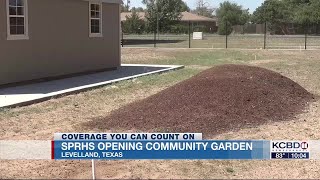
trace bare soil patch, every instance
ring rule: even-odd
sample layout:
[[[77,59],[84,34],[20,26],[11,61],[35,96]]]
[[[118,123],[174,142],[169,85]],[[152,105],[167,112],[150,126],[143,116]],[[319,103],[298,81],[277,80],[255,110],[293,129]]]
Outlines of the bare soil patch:
[[[242,128],[291,119],[305,110],[307,104],[313,100],[314,96],[298,84],[276,72],[261,68],[242,65],[222,65],[205,71],[188,80],[182,82],[146,99],[127,105],[112,113],[106,117],[83,123],[84,127],[90,129],[99,127],[101,129],[120,129],[129,130],[134,129],[142,131],[195,132],[201,132],[208,136],[216,135],[220,133],[237,130]]]

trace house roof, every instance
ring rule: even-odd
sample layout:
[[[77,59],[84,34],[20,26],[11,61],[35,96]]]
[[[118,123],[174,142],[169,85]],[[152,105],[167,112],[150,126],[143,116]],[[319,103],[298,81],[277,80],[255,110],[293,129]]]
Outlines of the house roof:
[[[217,18],[211,18],[202,16],[188,12],[182,12],[181,14],[182,16],[180,21],[189,22],[189,21],[194,22],[216,22],[217,20]],[[131,16],[132,12],[124,12],[122,13],[121,14],[121,21],[126,21],[126,17],[128,16],[129,17]],[[137,13],[141,19],[145,20],[145,12],[137,12]]]
[[[201,22],[199,21],[208,22],[213,22],[217,21],[217,18],[216,17],[212,18],[207,17],[195,14],[188,12],[182,12],[182,16],[181,21],[188,21]]]
[[[133,12],[122,12],[121,15],[121,21],[126,21],[127,17],[131,17],[132,13]],[[145,12],[137,12],[137,13],[140,18],[140,19],[145,20]]]
[[[121,4],[122,2],[122,0],[94,0],[97,2],[108,3],[112,3]],[[83,0],[86,1],[91,1],[89,0]]]

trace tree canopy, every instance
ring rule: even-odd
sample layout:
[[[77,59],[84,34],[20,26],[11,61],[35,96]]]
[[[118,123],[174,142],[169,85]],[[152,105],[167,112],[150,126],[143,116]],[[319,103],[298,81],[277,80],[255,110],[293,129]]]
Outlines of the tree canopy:
[[[142,1],[146,6],[146,14],[145,18],[147,19],[149,32],[150,31],[152,31],[156,30],[157,26],[159,27],[159,31],[161,32],[165,32],[169,30],[171,25],[176,21],[180,20],[181,18],[181,12],[182,12],[189,8],[186,8],[186,4],[181,0],[144,0]]]
[[[275,31],[275,29],[280,28],[285,35],[288,31],[286,28],[287,24],[291,23],[303,25],[312,24],[320,24],[320,0],[266,0],[262,5],[255,10],[252,16],[252,21],[255,23],[263,23],[267,22],[270,30]]]
[[[193,13],[203,16],[212,18],[213,16],[214,18],[214,14],[213,14],[215,10],[214,8],[210,7],[210,3],[209,5],[208,1],[201,0],[197,0],[197,5],[196,9],[192,10],[192,14]]]
[[[130,16],[126,16],[126,21],[124,21],[123,26],[123,32],[128,33],[138,34],[142,34],[144,32],[145,28],[145,21],[140,18],[138,12],[134,10],[132,10],[132,14]]]
[[[142,7],[132,7],[130,11],[133,12],[134,11],[139,12],[143,12],[146,10]]]
[[[181,12],[186,12],[184,11],[190,12],[191,10],[188,6],[186,2],[182,1],[181,8]]]
[[[320,22],[320,1],[318,0],[305,0],[305,2],[303,3],[297,4],[296,7],[292,7],[295,8],[294,14],[293,15],[293,19],[295,23],[306,24],[319,24]]]
[[[218,33],[221,35],[230,34],[232,31],[232,26],[237,25],[242,25],[248,22],[250,18],[249,10],[247,9],[243,9],[243,7],[235,3],[232,3],[228,1],[224,1],[226,2],[220,3],[220,7],[217,10],[217,16],[219,20],[219,28]]]
[[[126,0],[126,2],[125,2],[122,0],[121,5],[121,12],[129,12],[130,10],[130,2],[131,4],[130,0]]]

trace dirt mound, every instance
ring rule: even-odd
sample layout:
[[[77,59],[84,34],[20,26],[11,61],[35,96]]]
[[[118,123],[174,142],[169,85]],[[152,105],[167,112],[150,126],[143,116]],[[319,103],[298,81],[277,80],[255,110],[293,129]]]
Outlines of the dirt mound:
[[[269,122],[288,120],[299,113],[302,113],[309,101],[312,101],[313,95],[293,81],[275,72],[261,68],[241,65],[223,65],[207,70],[192,78],[167,89],[144,100],[130,104],[113,112],[110,116],[92,121],[85,124],[86,128],[98,128],[102,130],[111,129],[118,130],[116,129],[129,130],[134,129],[149,132],[201,132],[207,135],[212,135],[249,126],[263,124]]]

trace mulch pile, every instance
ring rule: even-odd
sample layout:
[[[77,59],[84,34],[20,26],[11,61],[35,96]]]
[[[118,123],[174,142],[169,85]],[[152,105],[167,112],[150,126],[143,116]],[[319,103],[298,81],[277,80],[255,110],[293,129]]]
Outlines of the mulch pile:
[[[245,127],[250,127],[271,122],[289,120],[298,114],[303,112],[307,104],[314,99],[313,95],[296,83],[278,73],[262,68],[240,65],[223,65],[207,70],[192,78],[167,89],[159,93],[141,101],[133,103],[123,107],[116,111],[112,112],[110,116],[103,118],[94,120],[85,124],[89,128],[98,128],[103,130],[110,129],[117,130],[115,129],[129,130],[133,129],[148,132],[201,132],[207,135],[213,135],[232,130],[233,131]]]

